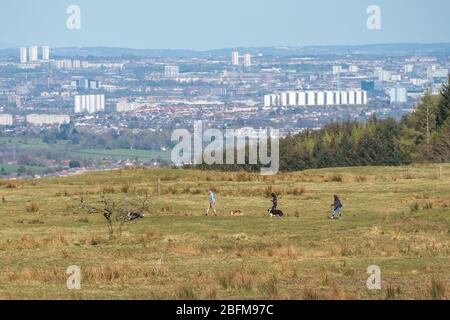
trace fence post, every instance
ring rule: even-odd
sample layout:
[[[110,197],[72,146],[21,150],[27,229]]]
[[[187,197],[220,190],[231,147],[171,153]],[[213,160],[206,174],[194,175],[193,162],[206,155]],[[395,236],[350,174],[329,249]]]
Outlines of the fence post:
[[[158,179],[157,182],[157,195],[160,196],[161,194],[161,179]]]

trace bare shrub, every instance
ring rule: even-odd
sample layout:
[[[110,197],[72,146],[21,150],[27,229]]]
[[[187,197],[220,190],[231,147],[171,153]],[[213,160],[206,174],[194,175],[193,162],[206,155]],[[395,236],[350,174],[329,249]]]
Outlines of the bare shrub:
[[[109,236],[111,240],[114,238],[114,226],[118,225],[118,234],[121,235],[123,225],[127,222],[139,219],[144,217],[145,213],[149,212],[149,200],[148,191],[143,195],[139,195],[132,199],[115,200],[103,194],[101,194],[100,198],[95,201],[89,201],[83,195],[80,200],[80,207],[89,214],[102,214],[107,221]]]

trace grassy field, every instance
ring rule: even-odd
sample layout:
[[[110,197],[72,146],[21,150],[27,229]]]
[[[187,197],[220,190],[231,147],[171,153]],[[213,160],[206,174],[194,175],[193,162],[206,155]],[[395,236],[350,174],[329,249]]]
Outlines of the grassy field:
[[[3,142],[11,144],[14,143],[18,148],[29,149],[33,149],[39,147],[47,147],[48,145],[39,138],[28,138],[12,137],[8,137],[0,136],[0,143]]]
[[[17,172],[19,168],[23,167],[24,168],[28,171],[32,172],[34,174],[40,174],[44,172],[45,171],[45,167],[35,166],[29,166],[13,165],[2,163],[0,163],[0,173],[3,172],[4,172],[7,174],[11,173],[15,173]]]
[[[168,161],[170,158],[170,154],[166,152],[162,152],[141,150],[135,150],[119,149],[115,150],[97,149],[84,149],[71,152],[69,153],[73,159],[88,160],[110,160],[117,161],[123,159],[135,160],[136,158],[140,161],[147,162],[160,159]],[[45,172],[47,168],[43,166],[12,165],[4,163],[0,163],[0,174],[4,172],[5,174],[17,173],[18,169],[22,167],[33,174],[41,174]]]
[[[42,139],[38,138],[4,137],[0,136],[0,143],[6,143],[10,145],[11,148],[13,143],[14,144],[18,153],[22,151],[26,151],[29,153],[35,153],[43,150],[47,150],[66,154],[67,159],[68,160],[76,159],[77,160],[108,160],[117,161],[125,159],[133,160],[137,159],[142,162],[150,162],[153,160],[160,160],[170,161],[170,151],[157,151],[134,149],[107,149],[101,148],[81,149],[76,146],[70,146],[67,153],[66,146],[67,141],[60,141],[55,144],[47,144]],[[8,174],[11,173],[16,173],[20,165],[9,165],[5,163],[0,163],[0,170]],[[40,174],[44,172],[47,167],[39,166],[23,166],[28,170],[29,170],[34,174]]]
[[[124,159],[128,159],[133,160],[137,158],[141,161],[147,161],[156,160],[160,158],[164,160],[170,160],[170,152],[163,152],[143,150],[117,149],[112,150],[102,149],[83,149],[71,152],[72,156],[76,158],[89,159],[99,160],[106,159],[113,159],[117,160]]]
[[[0,182],[0,298],[5,299],[262,299],[448,299],[450,278],[450,165],[443,165],[441,177],[437,165],[394,168],[388,167],[314,170],[268,177],[245,173],[224,173],[169,169],[153,170],[130,170],[96,173],[76,177],[18,182]],[[146,190],[150,192],[152,212],[143,219],[126,224],[121,234],[109,239],[105,219],[99,215],[89,215],[79,208],[77,199],[85,192],[93,202],[102,193],[114,199],[130,199]],[[73,264],[82,269],[82,290],[66,289],[66,268]],[[279,193],[279,206],[288,216],[282,219],[270,219],[264,214],[270,205],[269,194],[272,190]],[[382,290],[367,290],[367,267],[378,264],[382,272]],[[343,219],[338,221],[327,220],[333,193],[340,194],[345,206]],[[207,204],[207,187],[214,187],[217,191],[219,217],[203,217]],[[244,217],[230,217],[229,210],[242,210]],[[156,182],[161,178],[161,196],[156,194]]]

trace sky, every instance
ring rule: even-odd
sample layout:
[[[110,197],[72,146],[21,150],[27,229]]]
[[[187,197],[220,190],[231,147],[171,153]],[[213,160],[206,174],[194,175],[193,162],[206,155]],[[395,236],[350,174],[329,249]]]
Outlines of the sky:
[[[101,46],[146,49],[180,49],[203,50],[224,48],[276,46],[341,45],[392,43],[427,43],[450,42],[450,0],[125,0],[0,0],[0,46],[12,47],[38,45],[48,45],[52,47],[82,47]],[[367,25],[367,9],[369,5],[378,5],[381,11],[381,30],[368,30]],[[70,5],[79,5],[81,24],[79,30],[68,30],[66,22],[70,15],[65,12]]]

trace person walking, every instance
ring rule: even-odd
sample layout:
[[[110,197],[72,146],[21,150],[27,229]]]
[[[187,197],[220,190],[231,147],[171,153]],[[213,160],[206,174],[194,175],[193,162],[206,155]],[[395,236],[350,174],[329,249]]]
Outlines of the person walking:
[[[209,189],[209,206],[207,211],[205,215],[206,216],[208,216],[211,210],[213,211],[215,216],[217,216],[216,205],[216,197],[212,189]]]
[[[277,210],[278,200],[276,193],[273,193],[271,194],[272,198],[271,203],[272,201],[272,207],[271,212],[274,212],[272,211]]]
[[[340,218],[342,214],[341,214],[343,206],[343,205],[340,199],[337,195],[334,195],[334,201],[332,205],[332,214],[330,218],[334,220],[337,216],[338,217]]]

